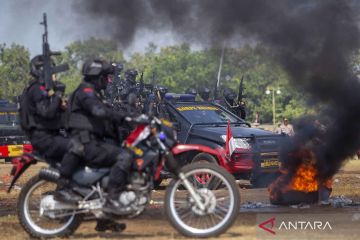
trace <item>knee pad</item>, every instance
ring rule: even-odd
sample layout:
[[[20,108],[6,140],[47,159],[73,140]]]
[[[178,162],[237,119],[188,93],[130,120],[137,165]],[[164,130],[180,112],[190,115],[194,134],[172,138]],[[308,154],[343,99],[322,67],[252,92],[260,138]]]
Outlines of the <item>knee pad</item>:
[[[133,158],[132,154],[128,151],[127,150],[123,150],[121,153],[116,156],[116,160],[119,161],[129,161]]]
[[[120,154],[116,156],[116,162],[114,166],[119,169],[123,171],[128,171],[131,165],[131,162],[132,158],[131,154],[126,151],[125,151]]]
[[[69,143],[68,151],[71,153],[72,153],[77,156],[81,156],[80,157],[84,156],[84,145],[82,143],[75,139],[71,139]]]

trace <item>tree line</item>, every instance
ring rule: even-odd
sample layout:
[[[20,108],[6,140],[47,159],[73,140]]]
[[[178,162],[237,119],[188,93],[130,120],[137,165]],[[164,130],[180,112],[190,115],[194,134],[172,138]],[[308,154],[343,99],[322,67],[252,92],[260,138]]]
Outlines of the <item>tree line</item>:
[[[197,88],[205,86],[213,90],[216,83],[221,49],[215,48],[210,48],[198,50],[192,50],[188,44],[182,44],[159,48],[151,42],[146,48],[144,53],[133,53],[129,58],[125,59],[124,54],[115,42],[110,40],[92,38],[87,40],[74,42],[65,47],[62,55],[56,58],[56,63],[67,63],[71,66],[69,71],[59,74],[58,78],[67,85],[66,94],[71,93],[81,81],[81,68],[83,61],[90,57],[101,57],[113,62],[124,63],[125,69],[134,68],[140,72],[144,72],[144,79],[145,83],[159,84],[168,87],[170,91],[181,93],[190,87]],[[283,116],[292,119],[315,110],[306,106],[308,100],[307,95],[288,83],[288,75],[273,58],[270,51],[260,43],[255,45],[245,45],[240,48],[225,48],[223,65],[220,83],[222,88],[228,87],[237,92],[241,79],[244,75],[245,97],[248,121],[254,121],[256,113],[259,113],[261,123],[272,123],[272,94],[266,94],[266,90],[280,90],[280,94],[275,94],[276,115],[278,122]],[[14,96],[18,96],[31,78],[29,72],[30,53],[25,47],[14,43],[10,47],[0,43],[0,99],[14,100]]]

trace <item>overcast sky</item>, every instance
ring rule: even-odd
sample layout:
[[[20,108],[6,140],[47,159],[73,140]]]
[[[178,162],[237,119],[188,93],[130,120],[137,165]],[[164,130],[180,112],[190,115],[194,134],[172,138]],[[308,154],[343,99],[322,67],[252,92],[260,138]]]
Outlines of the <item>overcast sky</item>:
[[[53,50],[61,50],[70,43],[76,40],[83,40],[92,36],[97,37],[110,37],[105,35],[106,30],[102,31],[100,26],[104,26],[105,19],[91,19],[86,16],[82,16],[71,7],[74,0],[66,0],[62,1],[52,0],[0,0],[0,43],[5,43],[9,45],[14,42],[23,45],[30,50],[32,56],[41,52],[41,41],[43,30],[43,26],[39,24],[42,20],[42,13],[47,12],[49,37],[50,45]],[[126,50],[126,56],[135,51],[143,51],[150,41],[159,46],[171,45],[178,42],[170,32],[161,32],[155,33],[147,31],[142,31],[137,33],[135,40],[131,46]],[[88,26],[94,26],[94,31],[89,31]]]

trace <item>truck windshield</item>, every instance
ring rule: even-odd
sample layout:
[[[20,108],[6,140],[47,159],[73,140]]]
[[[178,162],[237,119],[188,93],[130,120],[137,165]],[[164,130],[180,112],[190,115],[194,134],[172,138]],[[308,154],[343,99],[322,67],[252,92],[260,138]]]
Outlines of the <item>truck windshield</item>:
[[[243,122],[224,111],[220,108],[216,106],[212,105],[179,105],[175,107],[185,118],[193,124],[206,123],[226,123],[229,119],[231,123],[236,123]]]

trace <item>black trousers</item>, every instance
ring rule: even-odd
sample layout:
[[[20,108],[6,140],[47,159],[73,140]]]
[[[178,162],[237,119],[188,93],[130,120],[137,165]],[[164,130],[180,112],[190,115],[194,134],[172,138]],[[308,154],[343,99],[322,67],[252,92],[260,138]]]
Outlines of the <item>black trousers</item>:
[[[61,160],[66,152],[69,144],[70,139],[60,135],[59,133],[50,131],[39,131],[35,130],[30,133],[29,139],[34,149],[39,152],[39,154],[43,155],[47,161],[61,161]]]
[[[71,139],[63,136],[58,133],[58,131],[41,131],[35,130],[30,133],[29,139],[31,143],[36,151],[43,156],[44,156],[47,163],[54,167],[55,167],[58,162],[64,163],[63,162],[66,157],[66,164],[75,164],[77,167],[81,157],[69,151],[70,146],[71,148],[70,141]],[[73,171],[68,171],[67,172],[67,167],[62,165],[60,169],[61,174],[67,178],[71,178]],[[64,172],[63,169],[66,169]]]

